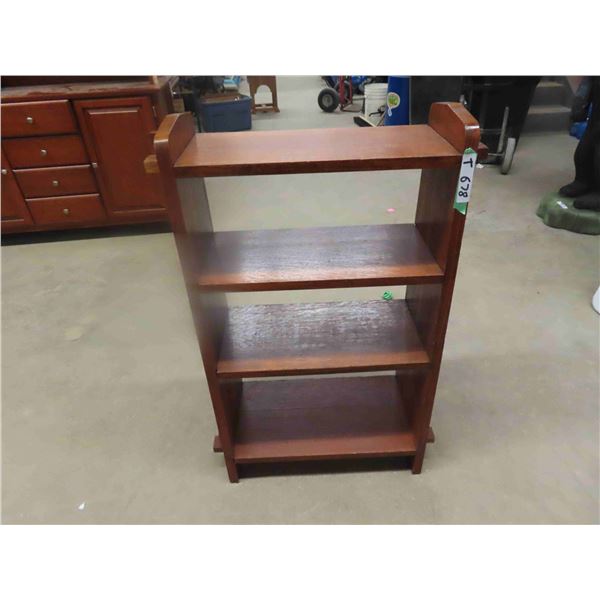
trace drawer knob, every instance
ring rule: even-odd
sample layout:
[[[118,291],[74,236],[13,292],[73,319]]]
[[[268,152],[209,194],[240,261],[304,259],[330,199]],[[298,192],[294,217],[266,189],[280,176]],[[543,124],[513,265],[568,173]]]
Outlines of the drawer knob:
[[[40,152],[41,156],[43,157],[47,156],[48,153],[46,149],[41,149]]]
[[[33,117],[29,116],[26,117],[26,122],[29,124],[33,124],[34,120]]]
[[[54,187],[58,187],[59,185],[59,181],[57,180],[53,180],[52,182],[52,186]]]
[[[70,213],[70,212],[69,208],[64,208],[63,210],[63,214],[65,215],[69,215]]]
[[[2,176],[3,175],[7,175],[8,173],[7,169],[1,169]]]

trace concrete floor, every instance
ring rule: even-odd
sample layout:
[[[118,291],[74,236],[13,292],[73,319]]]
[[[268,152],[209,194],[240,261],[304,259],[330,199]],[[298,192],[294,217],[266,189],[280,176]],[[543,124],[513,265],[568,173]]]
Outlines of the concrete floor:
[[[599,499],[598,317],[589,300],[600,281],[598,238],[547,228],[534,214],[540,197],[571,179],[574,141],[565,134],[523,137],[510,176],[502,176],[494,166],[478,170],[468,219],[433,419],[437,440],[428,450],[422,475],[413,477],[408,470],[250,478],[229,485],[221,456],[211,452],[214,421],[173,241],[168,233],[56,240],[5,246],[2,251],[3,521],[9,523],[598,523]],[[216,228],[223,229],[401,222],[413,219],[418,172],[384,172],[208,180]],[[281,114],[256,117],[254,128],[352,126],[351,114],[322,114],[315,103],[320,81],[313,78],[279,78]],[[366,288],[231,296],[231,303],[380,297],[380,289]]]

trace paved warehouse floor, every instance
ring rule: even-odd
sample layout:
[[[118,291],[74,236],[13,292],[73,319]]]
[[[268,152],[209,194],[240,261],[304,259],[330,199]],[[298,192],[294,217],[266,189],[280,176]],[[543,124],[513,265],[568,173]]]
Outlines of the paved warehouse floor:
[[[422,475],[393,471],[260,477],[229,485],[221,455],[212,454],[213,417],[172,237],[165,233],[75,239],[5,246],[2,250],[3,521],[11,523],[598,523],[599,455],[598,319],[589,302],[599,282],[599,238],[549,229],[533,214],[541,195],[570,180],[575,141],[564,134],[523,137],[510,175],[504,177],[493,166],[478,170],[466,230],[433,420],[437,440],[428,450]],[[401,222],[413,219],[417,171],[218,179],[207,182],[217,229]],[[258,116],[254,128],[353,126],[350,114],[323,115],[317,107],[318,78],[279,78],[281,114]],[[231,302],[377,298],[382,290],[369,288],[231,296]]]

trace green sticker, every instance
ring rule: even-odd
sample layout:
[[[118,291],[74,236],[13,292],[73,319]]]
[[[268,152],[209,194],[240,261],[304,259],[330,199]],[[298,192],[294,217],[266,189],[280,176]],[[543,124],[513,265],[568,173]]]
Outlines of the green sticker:
[[[397,107],[399,106],[401,102],[401,98],[400,97],[397,93],[393,92],[389,92],[387,95],[387,104],[388,108],[392,109]]]

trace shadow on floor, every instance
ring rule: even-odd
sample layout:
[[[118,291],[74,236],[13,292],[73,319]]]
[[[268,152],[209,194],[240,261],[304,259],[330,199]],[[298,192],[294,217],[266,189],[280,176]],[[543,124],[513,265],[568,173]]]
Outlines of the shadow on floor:
[[[80,240],[87,239],[105,238],[144,235],[159,233],[168,233],[172,231],[169,222],[160,222],[158,223],[151,223],[127,225],[111,227],[102,227],[86,229],[79,229],[56,231],[50,231],[19,233],[3,235],[1,239],[1,246],[7,246]]]
[[[240,478],[248,478],[272,476],[305,475],[341,473],[355,473],[362,472],[404,470],[411,468],[411,459],[407,457],[391,457],[387,458],[356,459],[305,461],[282,463],[259,463],[238,465]]]

